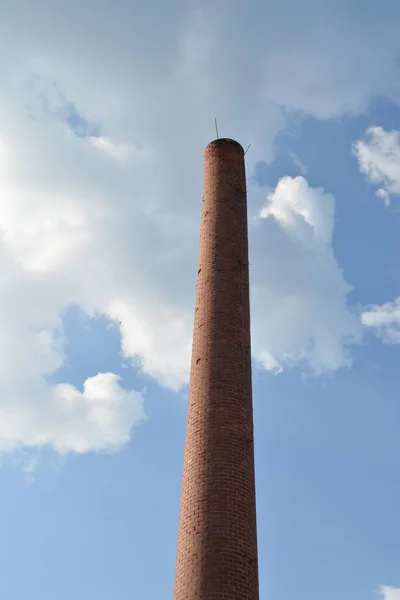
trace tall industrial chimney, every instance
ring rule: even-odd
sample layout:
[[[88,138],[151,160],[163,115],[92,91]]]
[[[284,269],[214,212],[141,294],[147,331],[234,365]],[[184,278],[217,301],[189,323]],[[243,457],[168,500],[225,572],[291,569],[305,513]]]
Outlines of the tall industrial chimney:
[[[183,480],[174,593],[174,600],[259,600],[254,461],[253,415],[252,406],[247,209],[244,152],[241,144],[229,139],[217,139],[206,147],[204,161],[205,170],[196,301]]]

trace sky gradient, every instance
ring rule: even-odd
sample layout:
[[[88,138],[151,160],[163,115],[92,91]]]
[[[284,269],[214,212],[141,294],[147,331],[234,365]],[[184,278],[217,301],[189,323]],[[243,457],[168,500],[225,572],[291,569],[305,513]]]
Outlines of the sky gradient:
[[[0,7],[0,353],[0,597],[9,600],[109,600],[159,600],[172,597],[185,426],[202,189],[204,146],[214,138],[214,117],[218,118],[219,134],[251,146],[246,155],[249,214],[253,372],[261,600],[400,600],[400,478],[399,404],[400,314],[400,272],[396,262],[400,251],[400,5],[394,1],[284,0],[278,3],[249,0],[149,2],[118,0],[76,2],[16,0]]]

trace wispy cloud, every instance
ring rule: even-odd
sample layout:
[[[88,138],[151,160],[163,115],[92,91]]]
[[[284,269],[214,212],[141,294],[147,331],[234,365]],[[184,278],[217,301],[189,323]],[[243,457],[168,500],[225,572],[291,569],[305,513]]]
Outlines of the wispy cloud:
[[[353,149],[358,161],[360,170],[366,177],[368,181],[379,186],[376,192],[377,196],[383,199],[386,206],[390,204],[391,195],[400,195],[400,132],[396,130],[390,131],[385,131],[382,127],[370,127],[366,132],[365,138],[355,142]]]

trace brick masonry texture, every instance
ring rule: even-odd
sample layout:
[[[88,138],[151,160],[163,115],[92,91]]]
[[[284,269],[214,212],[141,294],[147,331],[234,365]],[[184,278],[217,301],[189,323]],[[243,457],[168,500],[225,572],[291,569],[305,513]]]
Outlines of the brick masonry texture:
[[[253,416],[252,406],[247,209],[245,169],[243,148],[234,140],[220,139],[210,143],[205,149],[204,164],[205,170],[195,315],[184,466],[174,592],[174,600],[259,600],[254,461]]]

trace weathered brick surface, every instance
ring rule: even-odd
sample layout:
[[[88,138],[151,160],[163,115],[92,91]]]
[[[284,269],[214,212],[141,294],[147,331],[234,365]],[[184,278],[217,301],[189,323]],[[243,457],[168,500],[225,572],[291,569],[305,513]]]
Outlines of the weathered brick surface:
[[[259,600],[258,581],[251,370],[246,185],[243,147],[232,140],[219,139],[209,144],[205,151],[205,172],[197,288],[188,413],[174,596],[174,600]]]

